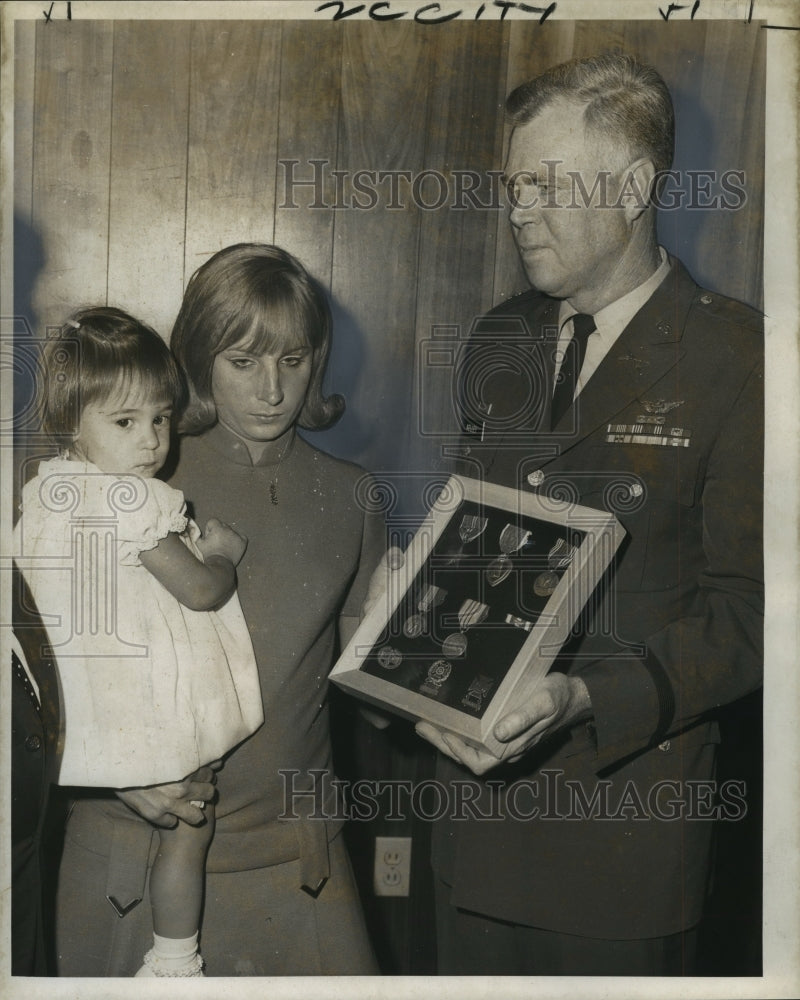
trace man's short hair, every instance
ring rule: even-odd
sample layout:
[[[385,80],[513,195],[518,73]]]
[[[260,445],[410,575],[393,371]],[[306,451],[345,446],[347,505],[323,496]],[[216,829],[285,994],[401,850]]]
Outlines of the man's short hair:
[[[557,100],[568,100],[584,105],[584,123],[594,134],[626,146],[632,160],[645,156],[651,159],[657,171],[667,171],[671,166],[674,148],[674,114],[671,96],[665,82],[656,70],[623,53],[609,52],[594,57],[572,60],[551,68],[541,75],[517,87],[507,98],[506,111],[513,126],[527,124],[548,105]]]

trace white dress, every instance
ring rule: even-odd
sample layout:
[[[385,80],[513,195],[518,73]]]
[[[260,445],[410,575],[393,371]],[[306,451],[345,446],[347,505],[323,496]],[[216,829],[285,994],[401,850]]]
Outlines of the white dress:
[[[57,664],[62,696],[63,752],[59,781],[61,785],[136,787],[177,780],[220,757],[260,727],[263,713],[257,669],[247,628],[236,593],[216,611],[194,611],[180,604],[139,561],[139,552],[154,548],[169,532],[176,532],[196,556],[199,529],[186,515],[183,494],[158,480],[104,474],[92,464],[58,458],[41,462],[36,477],[24,487],[21,517],[15,531],[15,554],[45,624]]]

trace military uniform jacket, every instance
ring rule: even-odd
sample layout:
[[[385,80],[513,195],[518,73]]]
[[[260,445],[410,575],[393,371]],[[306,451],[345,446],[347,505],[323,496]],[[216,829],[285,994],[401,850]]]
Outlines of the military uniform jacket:
[[[559,425],[550,432],[549,398],[560,302],[531,290],[505,303],[484,318],[461,367],[462,398],[479,399],[485,415],[469,413],[459,472],[615,514],[627,533],[616,560],[587,606],[578,633],[563,649],[553,668],[581,675],[590,693],[594,718],[541,743],[516,763],[495,768],[480,780],[441,757],[440,778],[482,782],[481,796],[453,822],[439,824],[434,837],[434,868],[454,889],[453,903],[483,914],[561,932],[620,939],[666,935],[697,923],[707,889],[713,820],[734,821],[747,810],[747,789],[733,782],[719,788],[713,781],[718,728],[713,711],[760,686],[762,675],[763,621],[762,499],[763,483],[763,341],[761,316],[749,307],[699,288],[677,260],[666,278],[625,329]]]

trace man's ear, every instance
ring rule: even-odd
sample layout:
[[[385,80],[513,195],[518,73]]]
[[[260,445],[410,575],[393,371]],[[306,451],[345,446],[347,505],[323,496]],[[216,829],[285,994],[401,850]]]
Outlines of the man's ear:
[[[653,162],[647,158],[643,158],[636,161],[625,169],[616,206],[624,209],[627,222],[631,223],[641,216],[651,203],[656,173]]]

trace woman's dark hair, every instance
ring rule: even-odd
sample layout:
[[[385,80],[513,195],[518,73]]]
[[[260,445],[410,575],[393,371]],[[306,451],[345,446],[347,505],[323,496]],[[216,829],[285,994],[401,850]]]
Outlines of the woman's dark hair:
[[[272,245],[243,243],[230,246],[216,253],[195,272],[189,282],[171,336],[171,347],[188,377],[190,398],[181,427],[183,433],[198,433],[216,422],[216,412],[211,389],[212,372],[215,358],[229,347],[238,346],[255,354],[296,348],[304,342],[312,349],[311,374],[304,405],[298,418],[300,426],[313,430],[330,427],[344,411],[344,400],[339,394],[324,398],[322,385],[330,353],[332,322],[327,300],[298,260],[284,250]]]
[[[79,432],[81,413],[87,404],[108,399],[115,392],[125,395],[133,386],[171,403],[178,412],[185,401],[186,387],[182,374],[166,342],[150,327],[121,310],[113,307],[92,307],[78,311],[62,325],[55,337],[48,338],[42,349],[38,396],[43,430],[61,447],[68,447]]]

